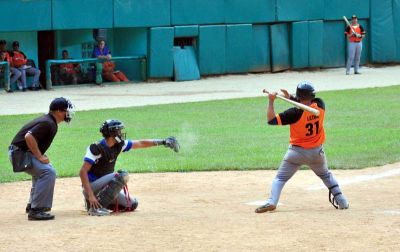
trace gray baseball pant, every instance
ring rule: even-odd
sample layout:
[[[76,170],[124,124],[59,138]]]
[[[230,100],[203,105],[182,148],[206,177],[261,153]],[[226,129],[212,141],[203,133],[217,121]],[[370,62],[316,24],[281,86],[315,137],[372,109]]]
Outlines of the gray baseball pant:
[[[32,168],[26,170],[25,172],[32,176],[32,184],[29,202],[31,204],[31,208],[51,208],[52,206],[54,190],[56,178],[56,171],[49,162],[48,164],[41,163],[36,157],[29,153],[32,157]]]
[[[93,191],[95,195],[105,186],[113,179],[116,173],[110,173],[98,179],[91,183],[90,184]],[[117,198],[118,204],[124,207],[133,207],[131,206],[133,205],[128,205],[124,191],[125,190],[121,190],[119,193]],[[88,199],[86,191],[82,191],[86,199],[87,197]],[[130,195],[130,200],[131,204],[134,202],[134,197],[133,199]],[[113,203],[116,204],[116,202]]]
[[[357,43],[353,42],[349,42],[348,47],[348,57],[346,65],[346,73],[350,73],[350,69],[354,60],[354,72],[358,72],[359,68],[361,55],[362,49],[362,42]]]
[[[285,184],[297,171],[302,165],[307,165],[320,178],[326,186],[328,188],[338,184],[335,178],[332,173],[328,169],[327,160],[322,145],[318,147],[310,149],[306,149],[301,147],[295,146],[290,145],[286,154],[279,168],[277,175],[273,181],[270,196],[267,202],[276,206],[279,200],[281,192]],[[339,186],[332,189],[332,193],[335,195],[337,193],[341,193]]]
[[[33,75],[34,77],[32,85],[32,87],[39,87],[39,79],[41,71],[39,69],[31,67],[31,68],[26,69],[22,70],[22,69],[20,70],[22,74],[21,76],[22,88],[27,88],[26,75],[26,74]]]
[[[16,82],[21,76],[22,75],[21,70],[20,72],[17,68],[11,67],[10,68],[10,72],[12,73],[10,81],[10,84],[12,84]]]

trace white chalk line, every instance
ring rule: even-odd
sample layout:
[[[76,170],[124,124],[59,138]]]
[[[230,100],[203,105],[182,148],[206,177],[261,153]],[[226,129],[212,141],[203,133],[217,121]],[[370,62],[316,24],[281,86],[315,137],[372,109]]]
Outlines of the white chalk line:
[[[339,182],[340,186],[354,184],[360,183],[368,181],[372,181],[384,178],[389,177],[400,175],[400,168],[396,168],[394,169],[375,174],[363,175],[357,176],[350,178],[341,179]],[[321,184],[309,186],[307,189],[309,191],[325,189],[326,187],[324,184],[320,183]]]
[[[387,215],[400,215],[400,210],[384,210],[380,211],[374,211],[375,213]]]
[[[368,181],[371,181],[383,178],[395,176],[400,175],[400,168],[396,168],[387,171],[375,174],[362,175],[350,178],[341,179],[340,181],[340,185],[347,185],[360,183]],[[311,191],[325,189],[326,187],[323,183],[319,183],[321,184],[309,186],[306,190]],[[266,203],[265,199],[264,201],[255,201],[244,203],[247,205],[256,206],[260,206],[266,204]],[[400,211],[381,211],[379,212],[392,215],[396,215],[399,214],[400,216]],[[278,203],[278,205],[283,205],[280,203]]]
[[[244,203],[247,205],[256,206],[261,206],[266,204],[268,202],[265,200],[263,201],[256,201]],[[283,205],[285,204],[279,203],[278,202],[278,206]]]

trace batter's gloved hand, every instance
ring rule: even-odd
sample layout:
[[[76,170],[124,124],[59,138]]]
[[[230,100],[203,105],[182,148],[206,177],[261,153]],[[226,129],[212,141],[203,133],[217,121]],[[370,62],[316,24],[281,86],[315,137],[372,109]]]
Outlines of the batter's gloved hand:
[[[172,149],[176,152],[179,152],[180,146],[177,139],[175,137],[171,136],[165,139],[163,145],[164,143],[165,147],[167,147]]]
[[[361,38],[363,36],[361,34],[357,34],[356,36],[357,38]]]

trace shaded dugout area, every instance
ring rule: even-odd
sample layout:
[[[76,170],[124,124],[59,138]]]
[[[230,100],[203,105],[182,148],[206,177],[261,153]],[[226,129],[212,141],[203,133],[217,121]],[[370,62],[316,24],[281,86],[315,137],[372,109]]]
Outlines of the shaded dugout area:
[[[363,41],[362,64],[400,62],[400,0],[217,0],[212,1],[196,0],[102,0],[38,0],[34,1],[12,0],[2,0],[3,14],[0,18],[0,39],[6,39],[10,50],[12,41],[18,40],[27,56],[35,62],[44,73],[46,60],[60,58],[62,50],[68,50],[72,59],[90,58],[97,37],[105,39],[114,56],[128,56],[143,55],[147,58],[145,69],[139,61],[117,61],[117,68],[125,72],[130,80],[143,81],[143,70],[146,78],[165,78],[178,80],[195,80],[205,75],[236,73],[279,71],[291,69],[345,67],[347,39],[344,35],[345,24],[341,17],[356,14],[368,34]],[[14,22],[13,13],[19,13],[19,22]]]

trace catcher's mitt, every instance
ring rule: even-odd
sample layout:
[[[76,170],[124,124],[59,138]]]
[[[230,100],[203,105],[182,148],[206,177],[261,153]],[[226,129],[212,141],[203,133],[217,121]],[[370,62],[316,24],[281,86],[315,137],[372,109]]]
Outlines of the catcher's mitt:
[[[166,147],[173,149],[175,152],[179,152],[180,146],[177,139],[176,138],[171,136],[171,137],[166,138],[164,141],[165,148]]]

